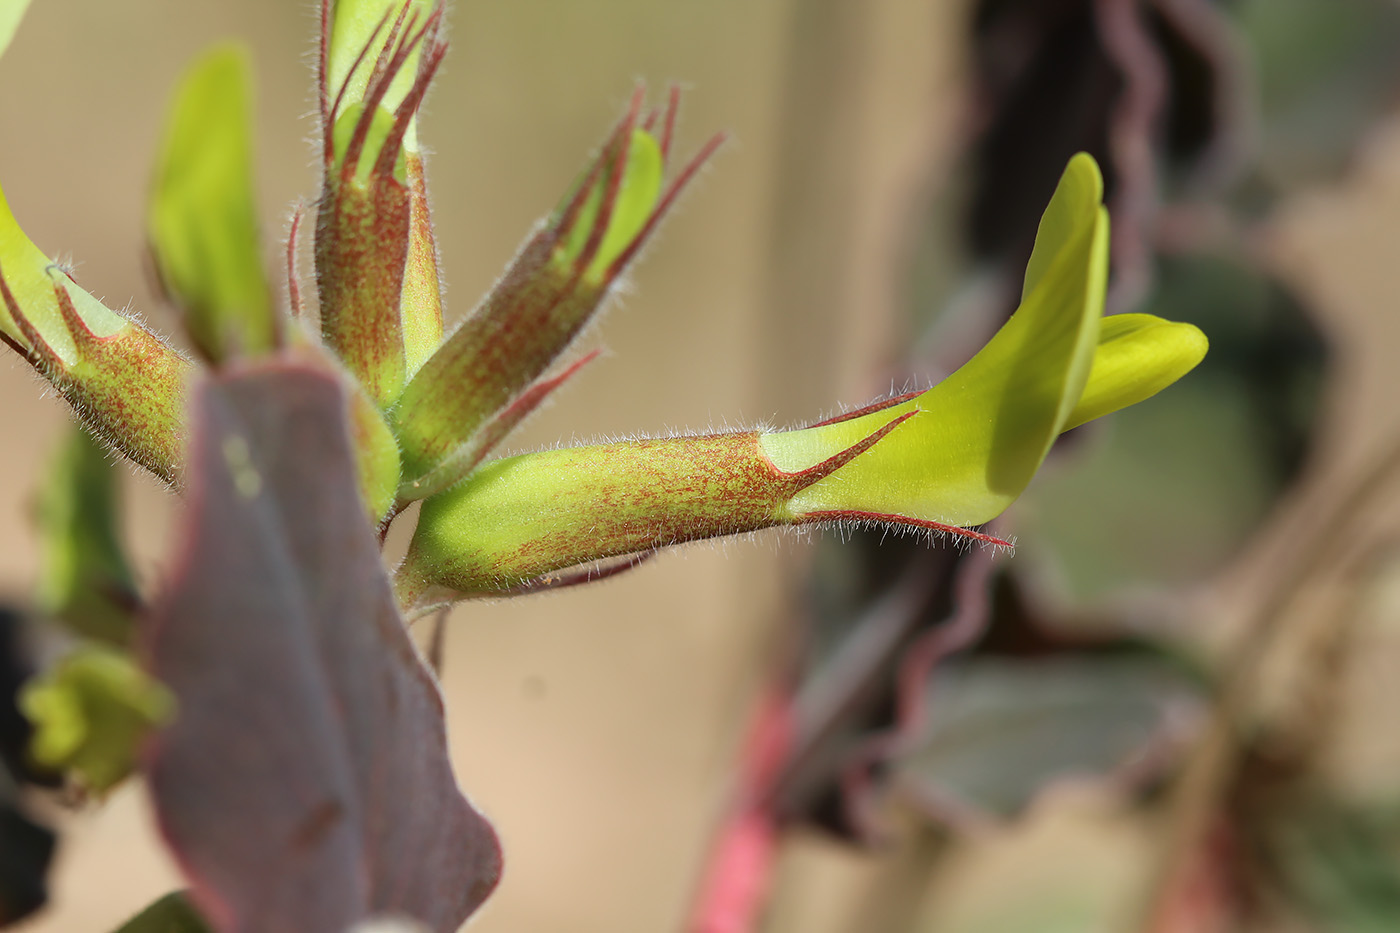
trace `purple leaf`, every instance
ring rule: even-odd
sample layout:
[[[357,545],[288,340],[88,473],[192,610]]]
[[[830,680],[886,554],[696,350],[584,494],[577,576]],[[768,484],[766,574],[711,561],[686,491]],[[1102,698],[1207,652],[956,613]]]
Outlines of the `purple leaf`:
[[[193,437],[188,459],[188,504],[172,574],[140,634],[154,673],[178,696],[179,716],[149,746],[146,763],[160,826],[190,880],[194,900],[218,931],[337,933],[370,916],[411,916],[438,931],[455,931],[499,880],[500,850],[492,828],[461,794],[448,762],[441,695],[405,632],[359,494],[344,420],[345,400],[334,376],[301,363],[276,362],[217,374],[193,392]]]

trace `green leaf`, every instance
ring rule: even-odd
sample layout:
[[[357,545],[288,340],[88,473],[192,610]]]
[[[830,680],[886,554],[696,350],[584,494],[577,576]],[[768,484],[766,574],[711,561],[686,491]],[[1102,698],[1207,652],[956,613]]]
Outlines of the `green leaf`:
[[[1337,933],[1387,933],[1394,930],[1400,914],[1400,864],[1395,855],[1399,829],[1394,808],[1359,808],[1326,798],[1298,799],[1296,794],[1285,806],[1278,806],[1262,832],[1281,878],[1280,885],[1310,921],[1310,928]]]
[[[0,57],[4,54],[29,4],[29,0],[0,0]]]
[[[75,424],[51,466],[38,498],[37,521],[43,555],[37,602],[42,611],[61,618],[78,634],[119,646],[129,643],[133,609],[138,600],[136,586],[118,536],[118,489],[111,459],[86,430]]]
[[[190,903],[184,892],[173,892],[156,901],[121,926],[115,933],[210,933],[211,928]]]
[[[36,727],[30,749],[36,761],[48,767],[69,772],[87,788],[100,793],[116,785],[134,770],[138,745],[149,729],[172,718],[175,703],[169,691],[135,666],[130,655],[91,643],[77,648],[46,673],[24,685],[17,700],[21,710]]]
[[[889,514],[959,526],[985,522],[1005,509],[1024,489],[1079,402],[1093,361],[1104,300],[1108,255],[1108,217],[1101,205],[1102,181],[1093,159],[1081,154],[1072,159],[1044,215],[1026,277],[1026,295],[1018,311],[974,358],[938,385],[909,402],[848,420],[803,430],[763,435],[763,448],[778,468],[789,473],[804,470],[855,444],[901,415],[917,412],[886,439],[831,476],[799,492],[790,503],[793,514],[854,511]]]
[[[148,214],[148,234],[157,269],[170,296],[184,310],[191,335],[205,354],[216,360],[235,353],[256,354],[270,350],[276,339],[276,324],[262,260],[253,188],[250,99],[251,81],[248,51],[240,44],[224,43],[211,48],[194,63],[182,80],[173,103],[157,165]]]
[[[1139,758],[1169,731],[1173,721],[1202,711],[1196,685],[1177,665],[1146,654],[1100,655],[1080,654],[1034,659],[980,657],[947,666],[930,679],[925,692],[927,724],[917,744],[907,750],[900,763],[906,777],[978,811],[1008,818],[1024,811],[1044,791],[1068,779],[1093,779],[1127,785],[1121,771],[1126,762]],[[1160,768],[1143,769],[1143,781],[1168,767],[1171,759],[1161,755]]]

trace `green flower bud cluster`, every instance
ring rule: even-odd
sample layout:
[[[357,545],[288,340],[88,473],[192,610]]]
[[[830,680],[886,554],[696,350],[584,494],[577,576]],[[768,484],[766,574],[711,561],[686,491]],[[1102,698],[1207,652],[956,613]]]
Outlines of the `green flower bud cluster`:
[[[348,390],[347,428],[355,444],[367,513],[381,525],[417,499],[425,504],[397,584],[406,608],[469,595],[523,591],[571,578],[568,569],[620,558],[625,566],[667,544],[773,526],[848,521],[888,523],[998,542],[970,528],[994,518],[1021,494],[1061,432],[1157,393],[1195,366],[1207,348],[1199,330],[1144,315],[1103,316],[1109,237],[1099,169],[1087,154],[1072,158],[1042,220],[1018,311],[967,364],[928,391],[895,397],[799,430],[748,432],[587,446],[491,460],[491,454],[523,418],[591,356],[555,366],[723,137],[717,135],[666,181],[680,96],[649,112],[642,89],[595,157],[468,317],[444,334],[436,256],[418,139],[417,112],[445,52],[441,5],[431,0],[326,0],[318,75],[324,175],[313,226],[319,324],[314,335],[293,323],[303,308],[296,268],[298,217],[287,249],[291,319],[277,313],[263,268],[252,201],[246,55],[222,45],[196,63],[175,98],[152,192],[149,230],[152,252],[170,300],[183,311],[196,350],[212,366],[266,352],[317,356],[344,374]],[[185,384],[198,367],[130,317],[102,307],[28,241],[0,197],[0,333],[69,399],[95,434],[163,477],[179,482]]]

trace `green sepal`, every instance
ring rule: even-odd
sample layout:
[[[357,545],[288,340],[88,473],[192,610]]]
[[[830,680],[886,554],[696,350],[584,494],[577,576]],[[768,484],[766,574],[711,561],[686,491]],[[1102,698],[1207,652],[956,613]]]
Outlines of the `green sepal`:
[[[59,285],[67,291],[84,326],[94,337],[102,338],[119,335],[133,326],[133,321],[107,307],[77,286],[63,268],[53,262],[28,239],[10,209],[2,188],[0,188],[0,274],[25,319],[63,366],[71,366],[78,362],[79,352],[55,294],[55,286]],[[30,350],[30,341],[8,304],[0,304],[0,331],[24,350]]]
[[[74,425],[53,460],[37,499],[36,518],[42,555],[36,605],[45,613],[62,619],[75,633],[116,646],[126,646],[130,641],[139,594],[119,536],[119,499],[116,474],[109,456],[84,429]]]
[[[337,0],[331,12],[322,98],[327,134],[327,176],[347,176],[342,167],[352,135],[365,107],[378,99],[370,118],[363,151],[349,175],[366,184],[386,143],[392,139],[399,109],[409,105],[401,141],[396,143],[390,176],[408,189],[409,213],[408,241],[398,303],[400,340],[403,348],[405,378],[412,376],[443,341],[442,308],[436,246],[430,219],[424,166],[416,135],[416,109],[427,80],[442,52],[432,21],[440,12],[440,4],[426,0]],[[404,18],[394,39],[396,46],[426,27],[422,40],[410,47],[397,71],[371,81],[382,54],[386,63],[394,53],[387,48],[394,22],[401,12]],[[424,48],[431,48],[432,61],[423,63]]]
[[[68,399],[81,420],[98,436],[166,481],[175,481],[182,452],[183,396],[191,364],[160,338],[129,317],[110,310],[77,285],[63,269],[48,260],[23,233],[0,190],[0,334]]]
[[[443,323],[437,250],[429,211],[425,172],[422,157],[405,145],[404,163],[406,181],[410,197],[410,232],[401,297],[402,332],[407,375],[411,378],[442,343]]]
[[[68,773],[89,790],[101,793],[113,788],[135,769],[139,744],[150,729],[164,723],[174,715],[175,703],[169,691],[138,668],[128,654],[95,644],[83,644],[60,661],[54,668],[23,686],[17,704],[36,729],[29,748],[36,763]]]
[[[359,386],[347,387],[349,432],[356,455],[356,471],[360,492],[371,522],[377,524],[386,516],[397,498],[400,475],[400,456],[398,444],[383,415]]]
[[[408,377],[432,351],[441,334],[441,302],[437,287],[436,256],[427,213],[426,191],[414,132],[416,112],[446,48],[440,40],[441,6],[421,0],[342,0],[331,7],[320,93],[323,120],[325,175],[316,232],[316,268],[321,300],[322,336],[383,409],[394,403]]]
[[[555,240],[547,230],[529,241],[482,303],[455,329],[408,383],[390,416],[403,451],[402,500],[422,499],[459,481],[486,451],[473,449],[473,440],[511,400],[527,390],[595,313],[604,294],[581,286],[578,278],[549,261]]]
[[[328,174],[317,221],[314,252],[321,307],[321,336],[381,408],[391,406],[402,390],[407,371],[400,306],[408,247],[411,207],[407,190],[393,179],[375,176],[363,183]]]
[[[760,450],[755,432],[737,434],[655,439],[544,451],[487,462],[457,486],[423,501],[414,537],[397,577],[401,600],[407,609],[425,592],[438,587],[460,595],[508,591],[559,569],[681,542],[766,528],[782,522],[782,503],[792,490],[790,479],[776,474]]]
[[[188,69],[176,93],[158,160],[148,211],[148,236],[158,273],[169,296],[184,311],[185,322],[196,345],[208,357],[217,361],[234,354],[258,355],[272,349],[278,336],[260,244],[253,186],[250,98],[252,81],[248,50],[239,43],[223,43],[208,50]]]
[[[489,295],[418,369],[390,414],[404,454],[400,501],[412,501],[439,493],[464,478],[506,433],[496,429],[516,424],[525,413],[514,408],[536,403],[557,381],[540,382],[541,376],[601,307],[618,276],[682,188],[721,140],[717,136],[663,189],[667,147],[648,130],[637,127],[643,95],[639,87],[631,109],[553,213],[522,248]],[[679,98],[673,91],[662,121],[668,127],[674,123]]]
[[[664,546],[794,523],[785,504],[800,490],[835,472],[879,443],[902,422],[897,420],[800,474],[777,471],[761,449],[757,432],[651,439],[545,451],[493,461],[476,470],[459,485],[425,500],[407,556],[398,570],[396,585],[404,607],[421,605],[426,595],[446,593],[451,597],[558,585],[553,572],[592,561],[654,551]]]

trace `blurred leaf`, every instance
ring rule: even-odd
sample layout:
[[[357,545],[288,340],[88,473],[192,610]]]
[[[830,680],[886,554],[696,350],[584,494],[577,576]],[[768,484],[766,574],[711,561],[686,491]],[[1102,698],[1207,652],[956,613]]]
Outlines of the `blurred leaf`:
[[[976,0],[971,18],[970,51],[978,118],[968,163],[969,179],[955,188],[966,201],[965,239],[976,258],[1017,262],[1030,247],[1036,221],[1034,208],[1052,188],[1059,165],[1080,149],[1096,156],[1103,168],[1108,202],[1115,211],[1115,263],[1124,261],[1124,236],[1133,238],[1132,252],[1151,249],[1134,211],[1120,211],[1117,197],[1124,189],[1145,186],[1169,192],[1176,177],[1190,178],[1222,155],[1219,150],[1248,128],[1238,124],[1250,112],[1245,102],[1248,68],[1225,14],[1214,12],[1215,0],[1167,3],[1134,3],[1134,16],[1118,17],[1094,0]],[[1161,79],[1165,84],[1159,97],[1141,85]],[[1137,35],[1124,35],[1124,19],[1142,28]],[[1135,46],[1128,61],[1123,54],[1125,43]]]
[[[115,471],[109,455],[85,429],[75,424],[51,465],[38,497],[36,515],[42,555],[37,601],[41,611],[62,619],[77,634],[120,646],[130,640],[134,610],[140,599],[119,538],[119,496]]]
[[[870,841],[879,831],[867,819],[885,785],[887,751],[871,756],[872,743],[906,728],[900,696],[901,672],[912,649],[948,630],[958,601],[953,593],[984,592],[990,560],[986,554],[950,549],[929,549],[924,542],[906,539],[876,545],[885,534],[855,534],[858,547],[848,552],[826,551],[839,558],[813,575],[810,603],[814,625],[807,648],[807,666],[795,704],[797,723],[787,761],[774,781],[773,806],[787,820],[802,820],[851,841]],[[856,579],[841,579],[857,555],[869,564],[859,578],[875,585],[855,591]],[[852,762],[859,764],[862,781],[852,781]]]
[[[1132,762],[1162,737],[1171,717],[1193,712],[1198,702],[1190,681],[1165,663],[1139,658],[1085,656],[1025,661],[982,657],[941,668],[930,680],[926,694],[929,719],[926,735],[902,762],[907,774],[983,811],[1009,817],[1024,809],[1042,789],[1063,778],[1104,777]]]
[[[206,356],[217,361],[235,353],[256,354],[270,349],[277,332],[260,247],[253,189],[250,99],[251,78],[247,51],[239,44],[216,45],[197,60],[183,78],[169,116],[149,204],[148,235],[158,271],[171,298],[183,311],[192,338]]]
[[[169,719],[175,709],[169,692],[136,667],[126,653],[89,643],[76,649],[49,671],[26,684],[19,695],[20,708],[36,727],[30,749],[39,764],[74,775],[87,788],[100,793],[110,789],[134,770],[138,745],[151,727]]]
[[[939,933],[1119,933],[1140,928],[1132,919],[1142,887],[1155,857],[1148,837],[1135,817],[1090,794],[1065,795],[1036,808],[1027,819],[1004,831],[969,840],[940,864],[929,891],[918,930]]]
[[[159,899],[122,925],[115,933],[209,933],[210,927],[190,903],[184,892],[174,892]]]
[[[1237,21],[1255,56],[1264,123],[1264,139],[1260,149],[1265,166],[1277,184],[1294,184],[1314,178],[1318,173],[1340,171],[1360,134],[1392,106],[1396,81],[1400,76],[1400,10],[1392,0],[1246,0],[1238,4]]]
[[[34,768],[29,753],[29,745],[33,730],[32,725],[18,708],[17,697],[23,685],[36,671],[26,617],[12,608],[0,603],[0,767],[16,780],[33,784],[54,784],[51,773]]]
[[[20,920],[42,907],[47,901],[46,879],[56,841],[52,832],[28,819],[9,798],[12,792],[0,786],[0,924],[8,924]],[[0,784],[9,776],[0,774]]]
[[[174,574],[141,634],[156,673],[177,694],[181,715],[152,744],[148,773],[159,821],[203,908],[219,914],[221,930],[341,933],[353,923],[381,914],[414,917],[438,931],[454,931],[495,887],[501,859],[493,831],[459,791],[448,762],[441,698],[399,618],[372,528],[364,517],[344,418],[345,398],[332,373],[280,361],[213,378],[194,392],[189,500]]]
[[[17,706],[16,696],[32,668],[21,638],[22,616],[0,604],[0,925],[19,920],[41,907],[47,900],[46,879],[54,848],[54,833],[28,818],[23,806],[23,783],[33,784],[45,776],[34,768],[27,754],[32,728]]]
[[[1400,825],[1395,814],[1361,813],[1314,802],[1312,806],[1293,807],[1268,829],[1287,895],[1298,902],[1319,928],[1334,933],[1382,933],[1400,928]]]
[[[974,256],[1007,260],[1014,267],[1029,253],[1038,218],[1034,208],[1046,199],[1065,160],[1081,149],[1099,157],[1112,186],[1112,163],[1108,160],[1107,127],[1120,79],[1099,41],[1091,3],[1080,0],[1051,4],[1030,0],[981,0],[971,18],[974,67],[985,121],[973,145],[967,235]]]
[[[15,33],[29,4],[29,0],[0,0],[0,57],[3,55]]]

